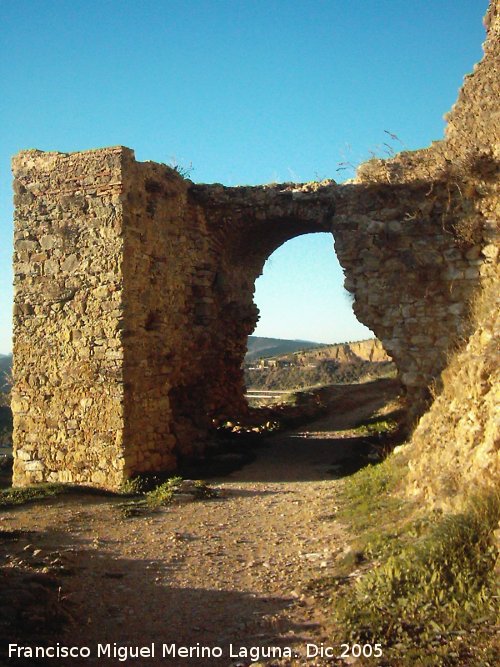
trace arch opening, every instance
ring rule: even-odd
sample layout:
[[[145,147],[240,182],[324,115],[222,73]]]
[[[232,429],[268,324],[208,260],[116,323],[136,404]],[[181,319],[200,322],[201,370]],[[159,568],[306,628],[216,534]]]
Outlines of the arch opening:
[[[335,252],[332,234],[316,231],[287,240],[266,259],[261,275],[255,281],[254,301],[259,313],[255,329],[248,338],[244,364],[246,395],[250,407],[280,402],[291,393],[329,385],[358,382],[395,375],[395,366],[372,331],[358,320],[353,310],[351,296],[343,287],[345,277]]]

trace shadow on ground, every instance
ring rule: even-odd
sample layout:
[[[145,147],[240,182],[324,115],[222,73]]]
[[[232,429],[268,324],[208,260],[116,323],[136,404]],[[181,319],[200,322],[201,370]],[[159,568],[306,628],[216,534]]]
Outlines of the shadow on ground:
[[[169,586],[169,575],[182,561],[159,562],[146,560],[117,558],[112,550],[103,550],[87,542],[57,531],[31,532],[3,530],[0,534],[0,551],[3,563],[0,572],[0,664],[16,666],[62,664],[68,667],[93,664],[104,666],[122,664],[113,652],[113,647],[134,646],[155,647],[155,658],[129,658],[126,662],[128,667],[136,665],[228,665],[230,661],[229,647],[279,645],[284,643],[283,635],[292,633],[295,642],[307,641],[308,629],[282,620],[279,625],[272,617],[293,601],[285,598],[255,596],[242,591],[215,590],[211,581],[200,582],[199,588],[182,588]],[[32,648],[61,645],[90,648],[90,657],[55,659],[7,658],[9,642]],[[201,646],[222,648],[223,656],[182,658],[169,654],[163,657],[162,645],[194,646],[193,636]],[[111,644],[111,654],[98,656],[98,644]]]
[[[325,408],[322,415],[298,428],[261,439],[258,450],[253,449],[257,463],[238,467],[237,477],[246,481],[285,482],[307,482],[337,478],[352,474],[363,467],[381,460],[386,453],[405,439],[404,429],[396,428],[393,432],[359,435],[358,427],[362,424],[369,425],[377,420],[379,412],[385,410],[384,417],[397,423],[404,423],[404,411],[397,405],[401,392],[401,385],[397,380],[384,379],[357,385],[339,385],[320,389],[321,400]],[[203,469],[201,464],[196,474],[209,480],[213,477],[222,481],[226,471],[211,476],[212,468]],[[241,441],[241,447],[253,447],[252,442]]]

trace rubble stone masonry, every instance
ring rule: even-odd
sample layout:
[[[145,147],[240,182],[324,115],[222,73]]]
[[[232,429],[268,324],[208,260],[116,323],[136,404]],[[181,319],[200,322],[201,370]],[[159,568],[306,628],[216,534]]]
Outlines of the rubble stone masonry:
[[[453,348],[471,334],[470,303],[483,283],[494,279],[497,256],[498,190],[498,145],[490,140],[498,135],[498,38],[485,44],[485,57],[466,81],[451,115],[446,139],[422,151],[401,154],[391,161],[373,160],[363,166],[354,182],[341,185],[331,182],[246,187],[194,184],[163,164],[136,162],[130,148],[118,147],[67,154],[28,150],[14,156],[15,226],[14,253],[15,291],[14,322],[14,484],[21,485],[45,481],[69,482],[116,489],[134,473],[175,469],[180,458],[201,455],[210,426],[245,411],[242,363],[248,338],[259,317],[253,298],[255,283],[271,253],[287,240],[304,233],[331,232],[358,318],[374,332],[396,363],[416,415],[424,409],[429,386],[441,373]],[[498,3],[493,3],[488,16],[490,35],[498,35]]]

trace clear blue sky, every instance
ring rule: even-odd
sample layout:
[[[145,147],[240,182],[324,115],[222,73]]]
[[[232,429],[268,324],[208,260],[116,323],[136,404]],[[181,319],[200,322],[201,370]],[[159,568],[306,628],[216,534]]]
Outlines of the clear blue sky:
[[[221,182],[228,185],[350,177],[351,172],[336,172],[340,162],[359,163],[386,140],[385,129],[397,134],[408,149],[420,148],[443,136],[442,116],[454,102],[463,77],[481,57],[484,32],[482,21],[488,0],[0,0],[0,352],[10,351],[12,219],[10,157],[23,148],[70,151],[121,144],[135,149],[138,160],[175,161],[194,167],[191,178],[198,182]],[[273,255],[258,283],[256,299],[263,315],[257,334],[328,342],[364,337],[367,330],[355,324],[328,236],[315,234],[287,243]]]

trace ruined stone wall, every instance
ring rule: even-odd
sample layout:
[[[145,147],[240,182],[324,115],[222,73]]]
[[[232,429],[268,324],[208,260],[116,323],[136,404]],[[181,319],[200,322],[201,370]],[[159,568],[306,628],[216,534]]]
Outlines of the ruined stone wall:
[[[331,200],[329,191],[318,196],[318,186],[295,186],[296,193],[289,185],[227,188],[221,185],[200,185],[190,184],[189,197],[203,210],[212,244],[212,264],[214,272],[212,291],[216,307],[216,316],[212,326],[212,343],[217,349],[211,372],[212,400],[208,410],[218,423],[246,409],[246,404],[241,400],[245,392],[243,366],[248,337],[255,329],[259,312],[253,300],[256,279],[262,272],[265,262],[275,249],[287,240],[303,233],[330,230]]]
[[[336,217],[335,246],[339,260],[346,273],[345,287],[354,295],[353,309],[359,320],[371,328],[397,364],[403,384],[407,387],[414,415],[421,412],[428,394],[428,388],[445,367],[450,353],[470,332],[470,304],[484,274],[491,270],[491,260],[482,253],[488,242],[481,231],[473,241],[465,243],[450,229],[443,224],[443,208],[447,199],[447,184],[428,182],[422,185],[368,187],[367,193],[380,198],[379,205],[371,211],[353,215],[351,203]],[[427,196],[431,184],[434,188],[434,197]]]
[[[448,196],[447,183],[433,182],[434,195],[429,199],[429,183],[394,186],[376,182],[339,186],[332,183],[246,188],[192,185],[163,164],[137,163],[130,149],[120,148],[70,155],[23,152],[13,161],[16,180],[16,301],[20,308],[15,324],[15,483],[56,480],[115,487],[134,473],[174,469],[180,458],[201,455],[211,425],[246,410],[242,365],[248,336],[257,323],[258,311],[253,301],[255,282],[270,254],[287,239],[305,233],[331,231],[359,319],[373,330],[395,361],[415,405],[421,409],[429,383],[444,369],[448,353],[458,338],[466,335],[468,301],[479,283],[482,267],[492,259],[483,255],[481,242],[462,245],[455,234],[443,228],[442,215]],[[23,421],[25,411],[38,415],[38,421]],[[106,173],[107,186],[95,186]],[[36,304],[35,319],[30,317],[30,304]],[[50,302],[57,287],[59,304]],[[53,390],[54,377],[65,379]],[[114,173],[106,166],[113,159]]]
[[[499,423],[500,385],[500,275],[490,283],[476,301],[474,317],[476,328],[466,345],[455,354],[443,374],[443,388],[430,409],[419,422],[405,453],[409,460],[409,473],[405,483],[407,494],[421,498],[430,505],[448,509],[460,509],[464,502],[464,497],[474,495],[482,487],[497,489],[500,476],[500,432]]]
[[[492,0],[485,18],[487,38],[484,44],[484,57],[464,79],[457,101],[445,118],[448,122],[444,139],[423,150],[401,153],[391,160],[372,160],[360,167],[354,184],[371,188],[385,185],[388,192],[408,201],[402,219],[396,210],[381,205],[369,230],[375,234],[364,242],[380,246],[379,263],[385,267],[385,276],[374,276],[360,266],[355,269],[353,279],[348,278],[347,286],[355,295],[355,312],[362,321],[370,320],[372,310],[381,306],[372,287],[373,277],[380,295],[380,280],[388,279],[387,287],[394,290],[394,304],[386,312],[389,319],[397,319],[399,309],[402,326],[392,337],[384,322],[381,329],[374,329],[402,371],[401,356],[408,355],[408,369],[403,371],[403,381],[418,391],[424,378],[427,384],[438,378],[456,349],[464,345],[475,329],[474,301],[483,288],[498,280],[497,268],[500,210],[500,1]],[[422,187],[422,195],[411,201],[410,193]],[[355,242],[351,239],[348,256],[356,256]],[[342,241],[337,247],[341,257],[344,245]],[[421,343],[430,345],[426,353]],[[372,256],[369,261],[377,263],[377,258]],[[400,256],[390,251],[400,249]]]
[[[157,165],[136,163],[132,154],[124,165],[122,176],[125,202],[124,223],[123,279],[124,283],[123,328],[125,403],[125,452],[127,468],[130,472],[142,472],[172,468],[176,461],[173,451],[176,441],[172,428],[170,394],[173,384],[183,381],[177,352],[182,349],[182,336],[190,323],[186,307],[186,281],[181,277],[186,268],[181,238],[186,188],[181,178],[172,171]]]
[[[123,357],[121,330],[123,283],[121,272],[123,259],[121,176],[122,148],[71,155],[27,151],[14,158],[15,224],[14,257],[15,290],[14,321],[14,386],[12,398],[14,425],[14,484],[25,484],[44,481],[86,483],[112,487],[121,484],[124,465],[122,446],[124,422]]]
[[[498,2],[490,10],[485,58],[467,81],[451,114],[447,138],[425,150],[401,154],[392,160],[372,160],[361,168],[354,182],[339,186],[333,182],[233,188],[192,184],[164,165],[136,162],[131,150],[121,147],[71,154],[25,151],[14,158],[15,218],[14,410],[14,481],[17,485],[43,481],[77,482],[115,488],[134,473],[173,469],[181,457],[202,455],[209,427],[246,409],[242,366],[247,340],[259,317],[253,298],[255,282],[270,254],[287,240],[304,233],[331,232],[358,318],[374,332],[396,363],[416,417],[424,409],[429,387],[441,374],[452,351],[472,333],[471,305],[480,287],[496,280],[498,208]]]
[[[474,74],[466,77],[457,102],[448,116],[448,124],[443,151],[453,166],[452,174],[467,174],[465,186],[473,198],[475,210],[481,214],[483,242],[480,254],[487,261],[481,267],[483,289],[475,295],[471,323],[472,335],[451,359],[442,377],[442,389],[427,414],[423,416],[414,433],[406,454],[410,460],[406,491],[411,495],[419,497],[430,505],[456,509],[463,505],[464,497],[478,492],[481,487],[497,488],[500,475],[500,426],[498,412],[500,393],[500,308],[500,275],[498,261],[498,250],[500,243],[500,107],[500,1],[491,2],[485,21],[489,37],[484,45],[485,57],[474,69]],[[466,232],[470,227],[470,216],[465,215],[461,222]]]
[[[338,185],[330,181],[319,184],[268,186],[264,188],[233,188],[194,186],[190,189],[206,211],[211,233],[224,235],[223,258],[228,282],[232,287],[230,298],[233,305],[231,340],[240,342],[235,354],[237,367],[243,358],[246,336],[257,319],[257,312],[252,312],[254,285],[269,255],[286,240],[300,234],[327,231],[332,233],[337,254],[346,276],[345,287],[354,297],[353,307],[358,318],[374,332],[397,364],[415,416],[421,413],[429,396],[428,387],[445,367],[450,353],[470,332],[469,304],[482,279],[491,271],[494,261],[487,251],[489,242],[482,215],[477,212],[478,228],[472,238],[462,238],[455,224],[462,219],[464,203],[460,197],[450,202],[450,182],[440,174],[432,180],[421,179],[395,184],[375,178],[354,184]],[[238,330],[238,320],[245,325]],[[245,321],[239,313],[247,314]]]
[[[21,152],[13,161],[16,212],[14,267],[15,271],[14,364],[15,385],[13,398],[15,462],[13,483],[20,485],[44,481],[75,482],[115,488],[134,473],[174,469],[180,457],[199,455],[214,414],[220,414],[223,407],[244,410],[243,388],[229,398],[223,376],[227,375],[226,338],[230,333],[231,316],[221,328],[219,316],[226,306],[215,299],[219,250],[216,239],[207,233],[203,209],[187,199],[188,183],[173,170],[163,165],[136,162],[132,150],[120,147],[66,155],[36,151]]]
[[[126,205],[124,209],[124,332],[125,430],[127,467],[132,473],[174,468],[179,456],[194,456],[211,423],[210,416],[214,399],[212,374],[222,354],[218,347],[218,329],[213,325],[218,312],[213,287],[216,273],[212,240],[207,232],[203,211],[188,199],[188,183],[172,169],[152,162],[138,163],[131,156],[124,165],[123,178]]]
[[[487,34],[483,46],[484,58],[474,66],[473,72],[465,75],[463,85],[459,92],[457,100],[450,111],[445,117],[447,124],[445,132],[445,152],[448,159],[464,162],[470,159],[483,161],[487,172],[482,175],[497,171],[494,164],[490,163],[488,171],[485,158],[490,157],[497,162],[500,158],[500,147],[498,140],[500,133],[500,119],[498,98],[500,65],[500,0],[491,0],[484,21]],[[477,164],[477,168],[481,176],[481,164]]]

